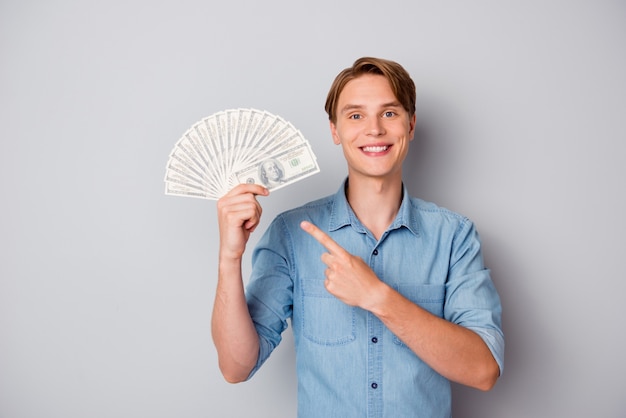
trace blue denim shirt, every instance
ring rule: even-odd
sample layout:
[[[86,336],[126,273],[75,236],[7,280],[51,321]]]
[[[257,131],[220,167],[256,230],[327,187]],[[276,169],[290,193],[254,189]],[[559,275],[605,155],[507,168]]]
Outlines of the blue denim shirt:
[[[254,374],[278,344],[290,317],[295,339],[298,382],[298,417],[343,417],[451,417],[451,391],[449,381],[429,367],[371,313],[345,304],[327,292],[324,285],[326,267],[320,259],[325,249],[298,226],[302,220],[307,220],[324,230],[342,247],[365,260],[379,278],[415,303],[437,316],[477,332],[489,347],[502,371],[503,365],[504,340],[501,328],[501,307],[498,294],[483,263],[478,235],[472,223],[466,218],[430,203],[409,196],[406,189],[397,218],[378,241],[359,221],[348,204],[343,186],[336,194],[283,213],[275,218],[254,250],[252,276],[246,291],[249,309],[260,338],[259,361],[250,376]]]

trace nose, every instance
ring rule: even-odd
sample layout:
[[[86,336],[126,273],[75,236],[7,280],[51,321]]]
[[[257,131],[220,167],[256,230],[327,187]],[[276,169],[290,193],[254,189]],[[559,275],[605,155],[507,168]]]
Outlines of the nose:
[[[369,119],[367,129],[368,134],[374,136],[378,136],[382,135],[386,132],[385,131],[383,123],[381,119],[377,117],[374,117]]]

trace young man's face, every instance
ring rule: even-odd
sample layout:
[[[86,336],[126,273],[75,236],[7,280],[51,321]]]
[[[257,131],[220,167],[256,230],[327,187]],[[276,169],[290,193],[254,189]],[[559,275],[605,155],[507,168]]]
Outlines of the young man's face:
[[[330,124],[332,136],[335,144],[341,144],[347,161],[350,175],[381,178],[383,179],[396,177],[401,178],[402,163],[408,152],[409,142],[413,139],[416,115],[410,116],[396,98],[386,78],[380,75],[366,74],[348,82],[339,96],[336,112],[338,121]]]

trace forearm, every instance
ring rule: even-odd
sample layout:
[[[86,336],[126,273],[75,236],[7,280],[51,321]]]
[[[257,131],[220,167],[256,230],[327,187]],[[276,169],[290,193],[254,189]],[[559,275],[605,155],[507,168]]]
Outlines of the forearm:
[[[220,260],[218,276],[218,282],[212,317],[212,335],[218,354],[220,369],[226,380],[232,383],[244,381],[257,362],[259,347],[258,335],[250,316],[246,302],[241,272],[241,260],[230,260],[226,261]]]
[[[370,310],[400,339],[425,362],[440,374],[452,381],[483,390],[491,390],[499,375],[499,368],[490,350],[480,336],[471,330],[433,315],[404,297],[393,289],[381,282],[381,289]]]

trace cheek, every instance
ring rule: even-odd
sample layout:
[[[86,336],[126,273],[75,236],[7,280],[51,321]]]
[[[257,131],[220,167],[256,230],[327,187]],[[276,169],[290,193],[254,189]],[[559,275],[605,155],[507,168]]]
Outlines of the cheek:
[[[340,128],[333,131],[333,139],[336,144],[345,143],[352,143],[358,140],[364,133],[362,127],[355,124],[356,125],[343,124]]]

